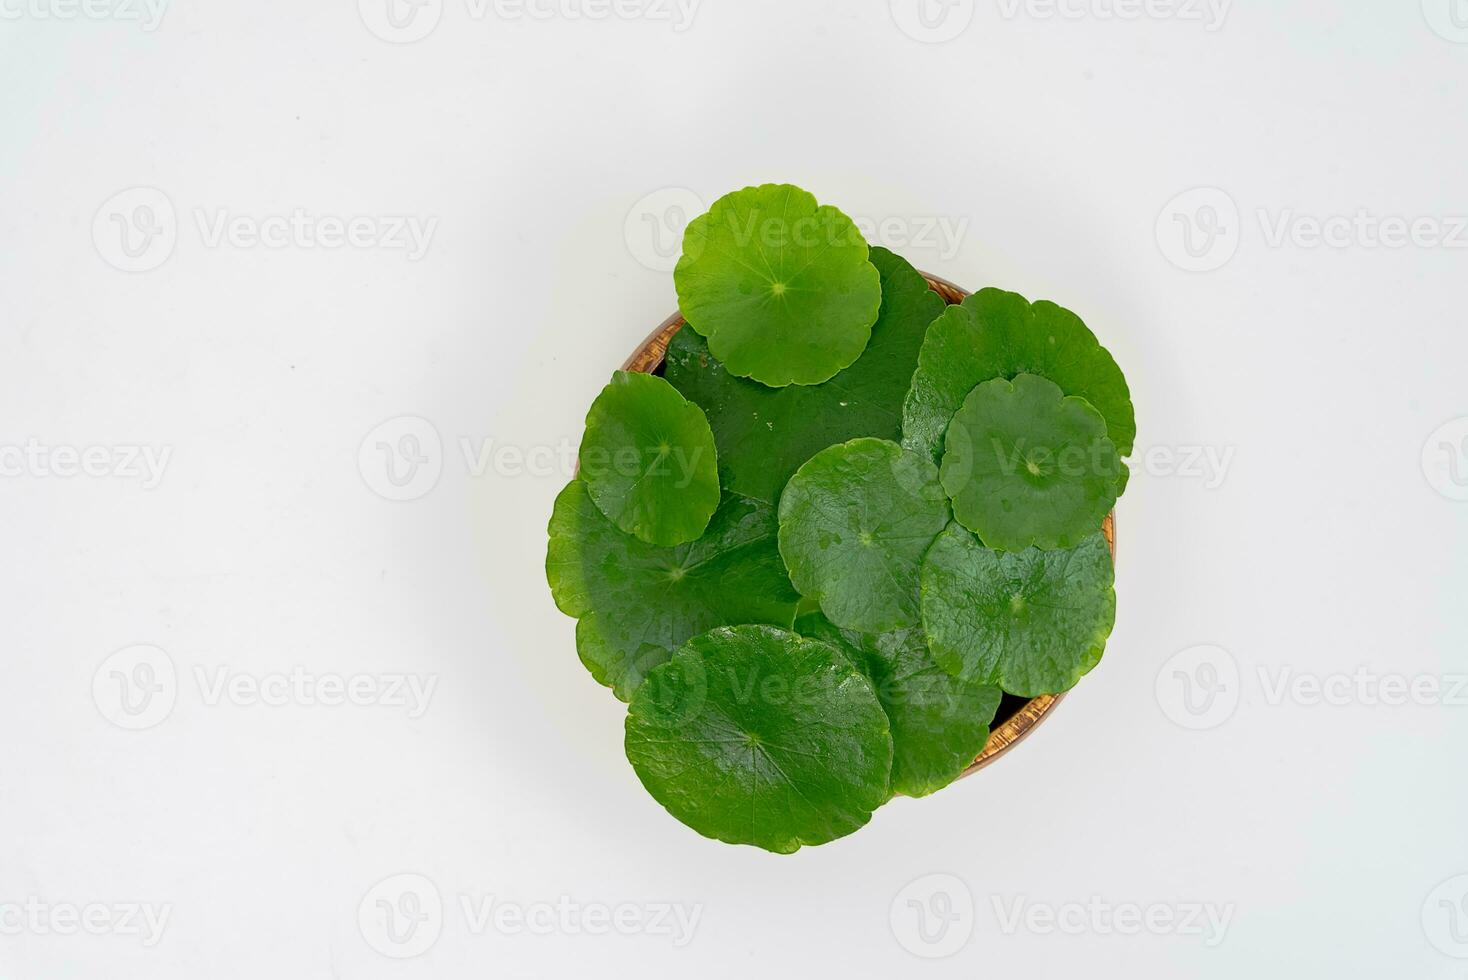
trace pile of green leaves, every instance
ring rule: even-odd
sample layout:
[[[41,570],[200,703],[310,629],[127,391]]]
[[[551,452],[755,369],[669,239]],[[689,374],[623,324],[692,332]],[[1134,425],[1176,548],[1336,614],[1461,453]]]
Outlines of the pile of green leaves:
[[[925,796],[956,780],[982,751],[1004,694],[1031,697],[1068,690],[1099,661],[1114,621],[1113,567],[1100,525],[1124,489],[1136,428],[1128,386],[1117,364],[1078,317],[1061,307],[988,288],[949,306],[905,259],[865,241],[850,218],[792,185],[764,185],[729,194],[689,225],[674,278],[686,326],[672,337],[661,375],[617,373],[589,411],[578,475],[558,496],[550,524],[547,575],[558,608],[577,619],[576,649],[592,676],[628,704],[625,750],[644,787],[675,817],[705,836],[786,853],[851,834],[893,795]]]

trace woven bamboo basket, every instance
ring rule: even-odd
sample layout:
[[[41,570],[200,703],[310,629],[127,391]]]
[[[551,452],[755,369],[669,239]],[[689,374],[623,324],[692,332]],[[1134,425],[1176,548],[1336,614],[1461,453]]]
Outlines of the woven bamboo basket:
[[[990,764],[1009,751],[1044,721],[1064,698],[1065,694],[1045,695],[1027,700],[1005,694],[995,718],[990,736],[983,750],[962,775],[968,776]],[[623,370],[654,374],[662,366],[670,340],[685,323],[681,313],[675,313],[650,334],[624,363]],[[924,273],[931,288],[949,304],[960,303],[970,292],[946,280]],[[1102,529],[1115,560],[1115,512],[1105,518]]]

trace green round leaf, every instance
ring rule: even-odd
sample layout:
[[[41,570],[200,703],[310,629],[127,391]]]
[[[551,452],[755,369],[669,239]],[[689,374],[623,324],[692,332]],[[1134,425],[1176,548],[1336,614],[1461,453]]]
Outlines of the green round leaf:
[[[948,524],[950,513],[935,465],[890,441],[862,438],[823,450],[798,469],[781,497],[779,512],[779,548],[799,592],[816,600],[829,620],[844,628],[875,633],[916,626],[920,618],[917,590],[921,558],[937,534]]]
[[[1000,379],[982,383],[971,392],[948,427],[941,472],[943,486],[952,499],[954,516],[992,548],[1015,552],[1033,545],[1048,549],[1069,547],[1097,529],[1115,502],[1121,465],[1100,414],[1083,399],[1065,396],[1056,384],[1034,375],[1019,375],[1012,382]]]
[[[996,684],[1010,694],[1031,697],[1070,690],[1100,659],[1115,618],[1114,570],[1108,545],[1100,531],[1088,536],[1072,549],[1047,551],[1033,548],[1017,552],[999,552],[987,548],[956,521],[936,540],[922,568],[922,603],[924,627],[935,659],[947,671],[978,682]]]
[[[579,456],[580,474],[597,506],[620,529],[652,544],[671,546],[695,540],[703,533],[720,502],[715,442],[705,414],[661,377],[619,371],[591,406]]]
[[[869,260],[869,248],[853,221],[834,207],[817,205],[815,197],[795,186],[769,184],[734,192],[716,201],[710,211],[688,224],[675,278],[680,307],[689,325],[708,339],[711,351],[732,374],[776,387],[824,382],[856,361],[866,347],[881,304],[880,276]]]
[[[796,470],[820,449],[862,436],[899,440],[902,407],[927,327],[943,310],[944,302],[908,262],[884,248],[873,247],[870,259],[881,275],[882,306],[866,350],[856,362],[823,384],[773,388],[731,374],[709,351],[707,341],[694,330],[679,330],[668,347],[665,376],[675,388],[706,411],[717,444],[720,469],[726,489],[773,503]]]
[[[904,446],[938,461],[949,422],[974,386],[996,378],[1012,379],[1021,372],[1041,376],[1057,384],[1067,394],[1085,398],[1106,418],[1108,435],[1123,457],[1131,454],[1136,432],[1134,411],[1127,382],[1112,356],[1075,314],[1046,300],[1030,304],[1019,294],[986,288],[966,298],[961,306],[950,306],[928,331],[904,410]]]
[[[673,816],[706,837],[783,853],[841,838],[867,824],[873,811],[888,799],[893,750],[888,721],[868,681],[832,646],[766,626],[735,626],[697,636],[654,672],[632,700],[626,722],[626,753],[644,786]]]
[[[989,738],[990,726],[1002,698],[999,688],[965,676],[953,676],[939,666],[928,647],[921,627],[880,634],[866,634],[839,629],[818,613],[797,619],[796,631],[837,647],[868,677],[889,719],[894,746],[892,790],[913,797],[925,796],[955,781],[978,756]]]
[[[577,619],[577,646],[581,659],[599,683],[612,687],[617,697],[627,701],[648,673],[691,637],[717,626],[744,623],[792,624],[799,597],[793,590],[777,550],[777,529],[773,506],[728,494],[699,540],[670,548],[650,545],[620,531],[594,506],[585,483],[578,478],[559,494],[549,528],[547,575],[558,608]]]

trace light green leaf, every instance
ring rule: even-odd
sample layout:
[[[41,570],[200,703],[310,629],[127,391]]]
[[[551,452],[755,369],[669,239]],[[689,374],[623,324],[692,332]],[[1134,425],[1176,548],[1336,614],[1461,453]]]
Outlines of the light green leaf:
[[[799,592],[817,600],[828,619],[840,627],[868,632],[884,632],[916,625],[920,618],[917,597],[918,574],[923,553],[949,521],[950,511],[935,465],[889,441],[865,438],[824,449],[801,467],[782,494],[779,511],[779,548]]]
[[[953,676],[939,666],[928,648],[921,627],[880,634],[867,634],[840,629],[818,613],[797,618],[796,631],[837,647],[867,676],[888,716],[894,745],[892,790],[915,798],[937,791],[960,777],[983,749],[1002,696],[999,688],[970,678]]]
[[[675,278],[680,307],[689,325],[708,339],[710,350],[732,374],[773,386],[823,383],[856,361],[865,349],[881,303],[880,277],[868,257],[869,248],[853,221],[834,207],[817,205],[815,197],[795,186],[769,184],[735,192],[717,200],[709,212],[688,224]]]
[[[565,614],[578,618],[577,645],[581,659],[599,683],[612,687],[618,698],[629,699],[647,673],[691,637],[717,626],[744,623],[792,624],[799,597],[792,588],[776,547],[777,526],[772,506],[728,494],[699,540],[670,548],[647,544],[615,527],[592,502],[585,483],[578,478],[559,494],[549,528],[547,575],[557,605]]]
[[[1115,503],[1121,465],[1100,414],[1082,398],[1065,396],[1057,384],[1033,375],[1023,374],[1010,381],[999,379],[980,384],[970,393],[947,429],[941,473],[943,486],[952,500],[954,516],[992,548],[1013,551],[1035,545],[1045,549],[1069,547],[1096,530]]]
[[[591,406],[579,455],[580,474],[597,506],[620,529],[654,545],[673,546],[695,540],[702,534],[721,499],[713,434],[701,409],[687,400],[662,377],[619,371]]]
[[[888,799],[893,750],[888,721],[868,681],[832,646],[765,626],[736,626],[694,637],[665,664],[655,669],[631,702],[626,722],[626,753],[644,786],[673,816],[704,836],[735,844],[749,844],[779,853],[792,853],[804,845],[819,845],[852,833],[867,823],[872,812]]]
[[[679,330],[668,347],[665,376],[675,388],[706,411],[717,443],[720,469],[727,490],[774,503],[790,477],[811,456],[829,446],[864,436],[895,440],[900,439],[902,407],[927,327],[944,309],[943,301],[909,263],[884,248],[871,249],[871,260],[881,274],[882,308],[866,350],[856,362],[823,384],[773,388],[732,374],[709,352],[707,341],[694,330]]]
[[[1046,300],[1030,304],[1019,294],[986,288],[966,298],[961,306],[950,306],[928,331],[904,410],[904,447],[939,460],[947,425],[975,385],[997,378],[1011,379],[1023,372],[1044,377],[1058,385],[1065,394],[1082,397],[1091,403],[1106,420],[1108,435],[1123,458],[1132,452],[1136,432],[1134,411],[1127,382],[1112,356],[1075,314]]]
[[[1115,618],[1114,572],[1109,547],[1100,531],[1088,536],[1072,549],[1047,551],[1033,548],[1017,552],[991,551],[956,521],[939,537],[927,555],[922,570],[922,602],[924,626],[935,659],[947,671],[976,682],[996,684],[1008,693],[1028,697],[1070,690],[1100,659]]]

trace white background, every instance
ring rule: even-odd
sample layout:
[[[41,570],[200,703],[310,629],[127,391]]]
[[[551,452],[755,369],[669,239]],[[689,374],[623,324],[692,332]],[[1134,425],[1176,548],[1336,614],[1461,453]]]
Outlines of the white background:
[[[1383,703],[1370,679],[1323,704],[1278,683],[1366,670],[1428,685],[1468,672],[1468,422],[1433,433],[1468,414],[1467,212],[1468,5],[1451,0],[1237,2],[1221,21],[1194,0],[1116,0],[933,2],[926,30],[909,0],[706,0],[687,23],[639,0],[600,20],[539,0],[538,16],[451,0],[387,21],[382,0],[175,2],[157,24],[129,0],[2,0],[0,42],[0,649],[0,976],[10,979],[891,976],[1468,977],[1468,850],[1467,703]],[[927,800],[893,802],[856,836],[788,858],[712,843],[681,827],[645,794],[621,754],[622,706],[588,677],[543,581],[544,526],[566,470],[546,450],[576,446],[585,410],[614,367],[675,304],[656,243],[693,202],[760,180],[792,181],[887,230],[877,235],[932,273],[1055,300],[1081,313],[1128,372],[1140,418],[1134,481],[1120,508],[1119,621],[1105,659],[1035,736],[996,766]],[[655,928],[628,935],[473,928],[459,901],[699,909],[691,942]],[[268,682],[297,668],[311,677],[436,683],[426,706],[213,696],[220,677]],[[1128,904],[1229,911],[1223,935],[1171,927],[1123,935],[1103,910]],[[408,947],[375,929],[376,899],[398,900],[406,883],[444,907]],[[121,915],[130,902],[169,912],[157,943],[122,923],[66,935],[67,912]],[[1420,219],[1459,243],[1372,247],[1371,221]],[[142,656],[159,691],[141,715],[117,709]],[[1015,904],[1072,915],[1068,932],[1003,920]],[[327,248],[308,232],[360,216],[359,244]],[[304,230],[252,244],[247,229],[299,211]],[[395,246],[398,216],[433,229],[423,255]],[[125,461],[132,447],[168,456],[158,480]],[[534,451],[535,476],[507,455],[466,463],[484,447]],[[1310,245],[1309,223],[1336,217],[1337,246]],[[932,221],[963,230],[955,249],[921,230]]]

